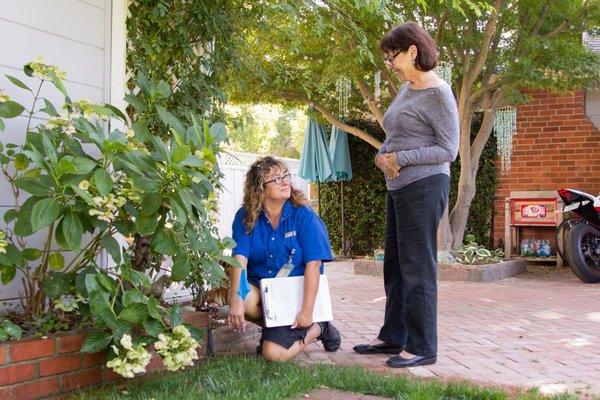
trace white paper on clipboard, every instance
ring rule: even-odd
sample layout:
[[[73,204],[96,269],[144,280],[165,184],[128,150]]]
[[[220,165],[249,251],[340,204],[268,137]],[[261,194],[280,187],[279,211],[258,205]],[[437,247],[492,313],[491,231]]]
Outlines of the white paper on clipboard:
[[[261,297],[265,327],[274,327],[292,325],[297,315],[301,308],[303,295],[304,281],[304,276],[298,276],[294,277],[270,278],[261,280]],[[313,311],[313,322],[333,321],[330,293],[326,275],[320,275],[319,286]]]

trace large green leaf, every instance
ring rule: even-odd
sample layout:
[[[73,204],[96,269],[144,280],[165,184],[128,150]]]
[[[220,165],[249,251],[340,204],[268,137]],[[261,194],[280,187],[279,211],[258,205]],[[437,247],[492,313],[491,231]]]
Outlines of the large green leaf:
[[[88,158],[80,157],[75,157],[72,162],[75,168],[75,172],[73,173],[77,174],[84,175],[89,173],[90,172],[98,165],[97,162]]]
[[[148,301],[147,306],[148,312],[151,317],[157,320],[162,320],[162,315],[161,310],[155,297],[150,297]]]
[[[97,189],[101,196],[107,196],[113,188],[113,182],[109,174],[103,169],[99,169],[94,172],[93,178]]]
[[[38,197],[31,197],[24,202],[19,210],[18,214],[17,219],[14,226],[14,230],[17,235],[25,237],[30,236],[33,232],[31,225],[31,215],[33,206],[41,199]]]
[[[21,253],[24,259],[30,261],[34,261],[38,259],[42,256],[42,252],[38,249],[34,248],[25,248]]]
[[[95,204],[92,197],[89,193],[89,192],[83,190],[77,186],[75,185],[69,185],[70,188],[82,199],[89,205],[95,207]]]
[[[161,195],[151,194],[145,194],[142,199],[142,214],[149,216],[150,215],[154,214],[158,211],[161,206],[163,202]]]
[[[45,152],[52,165],[57,165],[58,159],[58,157],[54,143],[53,143],[48,134],[42,134],[41,137],[42,144]]]
[[[123,309],[119,315],[119,318],[132,323],[137,324],[141,324],[145,320],[148,315],[147,307],[146,304],[134,303],[127,306]]]
[[[62,231],[68,250],[78,250],[81,245],[83,234],[83,227],[80,219],[78,215],[71,210],[68,210],[63,218],[61,227]]]
[[[111,235],[107,233],[102,237],[101,242],[103,246],[108,252],[116,264],[121,264],[121,247],[116,239]]]
[[[2,265],[4,266],[0,266],[0,282],[5,285],[6,285],[11,282],[14,278],[16,274],[16,266],[12,265]]]
[[[169,233],[163,229],[157,231],[153,237],[151,245],[153,247],[154,251],[160,254],[165,255],[173,255],[176,250],[176,244]]]
[[[10,75],[5,75],[7,79],[13,83],[15,85],[23,89],[27,90],[31,92],[31,89],[24,83],[20,80]]]
[[[143,323],[144,331],[145,329],[146,333],[155,338],[159,335],[164,332],[164,327],[161,322],[153,318],[147,318]]]
[[[171,279],[176,282],[184,280],[190,272],[191,266],[187,259],[182,258],[178,258],[174,263],[171,270]]]
[[[46,227],[56,220],[60,215],[61,211],[61,207],[58,200],[54,198],[47,198],[38,201],[33,207],[31,214],[31,227],[34,232],[36,232]]]
[[[187,215],[184,207],[180,204],[178,199],[177,198],[173,196],[169,196],[169,204],[175,215],[178,221],[184,226],[187,222]]]
[[[210,128],[210,133],[213,138],[214,143],[219,143],[227,140],[227,129],[226,125],[220,122],[218,122],[213,124]]]
[[[15,185],[19,188],[35,196],[45,197],[51,194],[54,183],[51,177],[46,175],[42,175],[36,178],[28,177],[20,177],[15,181]]]
[[[171,157],[173,163],[178,163],[187,159],[191,154],[190,147],[186,145],[176,145],[173,149]]]
[[[95,353],[107,348],[113,339],[113,335],[111,333],[101,332],[92,332],[86,336],[81,349],[82,352],[91,353]]]
[[[157,182],[156,181],[146,177],[139,177],[134,179],[134,182],[135,186],[145,191],[146,192],[152,193],[156,193],[158,191],[159,187]]]
[[[117,290],[117,285],[116,281],[103,272],[101,272],[96,275],[97,281],[108,291],[113,294],[115,294]]]
[[[152,234],[155,230],[158,223],[156,215],[151,215],[147,216],[142,214],[137,217],[135,222],[137,230],[138,230],[139,234],[144,235],[148,235]]]
[[[127,290],[123,293],[122,300],[123,306],[127,307],[128,306],[135,303],[140,303],[145,305],[146,303],[146,297],[140,292],[138,290],[130,289],[131,290]]]
[[[0,103],[0,118],[14,118],[20,115],[24,111],[24,107],[18,103],[11,100],[7,100],[7,101]]]
[[[63,255],[59,252],[53,252],[48,258],[48,262],[51,269],[57,271],[59,271],[64,268],[65,264],[65,260]]]
[[[118,324],[116,317],[107,300],[98,290],[94,291],[91,291],[89,299],[90,301],[90,309],[93,317],[97,324],[110,327],[114,334]]]
[[[179,119],[162,107],[157,105],[156,108],[160,118],[163,122],[166,125],[173,128],[177,133],[181,135],[185,135],[185,129],[183,125],[179,120]]]
[[[61,272],[53,272],[42,281],[42,285],[44,292],[46,296],[53,299],[58,298],[65,294],[69,292],[70,285],[72,284],[75,275]]]

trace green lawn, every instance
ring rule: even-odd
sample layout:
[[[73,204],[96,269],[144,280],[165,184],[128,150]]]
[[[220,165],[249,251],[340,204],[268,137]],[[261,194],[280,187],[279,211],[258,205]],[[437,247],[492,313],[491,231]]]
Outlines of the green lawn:
[[[325,365],[302,366],[292,363],[275,364],[267,363],[260,359],[245,357],[225,357],[210,360],[189,371],[172,374],[156,375],[146,382],[129,382],[123,385],[85,392],[79,395],[83,399],[167,399],[171,400],[182,399],[294,399],[317,388],[325,386],[334,389],[406,400],[457,399],[463,400],[474,399],[540,399],[545,398],[534,391],[517,395],[497,390],[481,388],[464,384],[420,380],[371,372],[359,367],[345,367]],[[569,396],[559,396],[552,399],[575,399]]]

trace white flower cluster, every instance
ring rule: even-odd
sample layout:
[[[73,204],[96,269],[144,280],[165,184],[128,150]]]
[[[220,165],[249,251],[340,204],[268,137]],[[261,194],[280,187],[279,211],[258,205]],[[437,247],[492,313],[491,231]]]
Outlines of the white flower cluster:
[[[3,90],[0,89],[0,103],[3,103],[9,100],[10,99],[8,93],[7,93]]]
[[[48,121],[46,122],[45,126],[50,129],[60,128],[62,132],[70,136],[76,131],[74,126],[72,124],[70,118],[62,116],[58,117],[50,117]]]
[[[159,341],[154,343],[154,347],[159,355],[160,355],[167,370],[172,371],[183,369],[188,366],[192,366],[194,361],[198,359],[197,350],[199,346],[198,342],[192,338],[190,332],[182,324],[172,329],[173,334],[169,335],[159,334]]]
[[[126,202],[125,197],[121,196],[116,196],[112,193],[110,193],[106,196],[95,196],[93,199],[96,208],[88,210],[89,215],[93,216],[97,216],[99,220],[105,221],[110,223],[114,219],[117,212],[118,212],[118,208],[122,207]],[[81,182],[80,187],[81,189]]]
[[[143,343],[135,347],[133,346],[131,336],[127,334],[122,336],[120,342],[121,348],[114,345],[112,347],[116,357],[108,361],[106,365],[119,375],[129,378],[133,378],[135,374],[144,372],[151,359],[150,353],[144,348],[145,344]]]
[[[45,64],[40,56],[38,56],[35,61],[30,62],[28,65],[33,71],[33,76],[36,76],[46,80],[51,80],[50,72],[54,74],[63,81],[66,77],[66,73],[58,67],[56,66]]]
[[[75,296],[71,295],[64,295],[59,298],[54,300],[54,308],[60,310],[64,312],[71,312],[77,309],[79,304],[85,300],[79,293]]]
[[[101,112],[97,109],[93,109],[93,104],[87,100],[84,99],[73,102],[74,109],[75,109],[78,115],[82,115],[86,118],[99,117],[105,117],[106,115],[105,113]]]
[[[6,234],[4,231],[0,230],[0,253],[6,253],[6,248],[8,244],[7,240],[6,239]]]

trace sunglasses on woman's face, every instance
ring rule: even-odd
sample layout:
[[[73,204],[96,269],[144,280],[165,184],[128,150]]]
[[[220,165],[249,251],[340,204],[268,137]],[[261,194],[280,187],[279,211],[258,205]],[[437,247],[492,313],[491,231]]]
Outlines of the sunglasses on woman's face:
[[[277,176],[276,178],[269,181],[267,181],[264,183],[265,185],[270,183],[275,182],[275,184],[279,186],[280,185],[284,182],[289,183],[291,179],[291,174],[288,173],[282,176]]]

